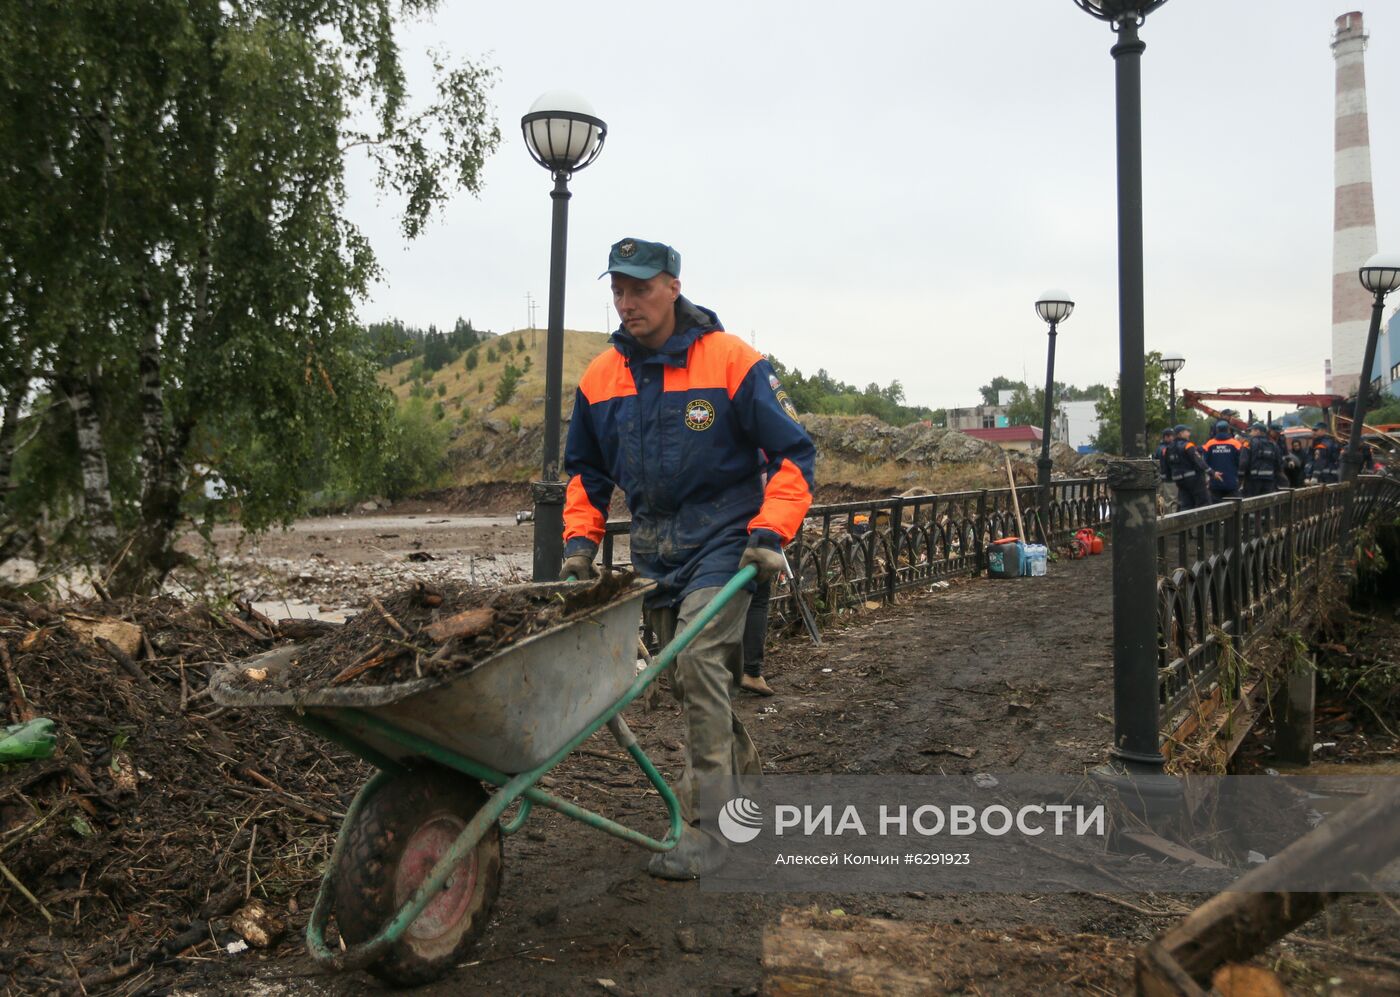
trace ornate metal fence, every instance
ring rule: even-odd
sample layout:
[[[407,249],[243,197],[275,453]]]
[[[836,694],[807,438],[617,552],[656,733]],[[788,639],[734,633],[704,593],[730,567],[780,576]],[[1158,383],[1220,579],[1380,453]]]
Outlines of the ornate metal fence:
[[[882,499],[811,507],[802,531],[786,551],[803,593],[820,613],[854,604],[891,599],[898,591],[959,575],[972,574],[985,568],[988,543],[1017,533],[1011,488],[1002,488]],[[1054,481],[1047,510],[1037,509],[1037,490],[1029,485],[1017,488],[1027,532],[1055,544],[1069,538],[1078,528],[1107,526],[1110,498],[1105,478]],[[791,588],[784,579],[774,585],[771,607],[773,625],[782,627],[797,620]],[[609,521],[601,555],[605,564],[613,564],[615,537],[628,534],[628,521]],[[856,526],[857,516],[867,517],[863,527]]]
[[[1274,631],[1292,619],[1295,604],[1320,570],[1330,570],[1330,555],[1339,545],[1344,508],[1354,488],[1349,484],[1332,484],[1225,502],[1160,518],[1157,530],[1159,687],[1162,721],[1170,730],[1181,713],[1219,684],[1225,644],[1240,652],[1254,636]],[[1388,477],[1362,476],[1355,485],[1353,526],[1360,529],[1380,510],[1400,507],[1400,482]]]

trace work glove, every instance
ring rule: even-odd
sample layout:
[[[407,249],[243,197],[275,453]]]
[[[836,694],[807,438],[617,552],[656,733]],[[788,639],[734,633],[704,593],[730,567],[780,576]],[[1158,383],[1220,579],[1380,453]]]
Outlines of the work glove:
[[[579,580],[587,580],[597,577],[597,573],[593,565],[593,558],[591,554],[579,553],[565,559],[559,576],[560,581]]]
[[[785,560],[780,549],[770,545],[781,541],[775,534],[765,530],[751,535],[749,545],[742,554],[739,564],[740,569],[751,564],[757,568],[756,581],[761,584],[769,581],[784,570]]]

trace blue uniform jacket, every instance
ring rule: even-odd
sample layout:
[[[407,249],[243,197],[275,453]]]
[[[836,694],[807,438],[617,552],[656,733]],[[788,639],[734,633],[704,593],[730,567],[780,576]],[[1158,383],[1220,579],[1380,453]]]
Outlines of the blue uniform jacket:
[[[743,549],[752,542],[778,548],[795,537],[811,502],[815,449],[769,363],[746,343],[722,330],[716,314],[681,297],[676,303],[677,330],[658,352],[645,349],[621,328],[611,336],[612,347],[594,360],[580,381],[566,443],[564,467],[569,477],[565,513],[565,555],[594,552],[602,538],[613,487],[623,489],[632,517],[630,545],[633,563],[640,573],[657,581],[648,606],[676,605],[692,590],[723,584],[736,572]]]

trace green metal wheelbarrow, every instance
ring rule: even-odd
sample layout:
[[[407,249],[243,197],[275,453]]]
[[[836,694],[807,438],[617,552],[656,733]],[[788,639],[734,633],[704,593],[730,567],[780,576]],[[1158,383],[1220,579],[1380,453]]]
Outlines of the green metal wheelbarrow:
[[[379,770],[354,797],[344,819],[306,929],[308,951],[317,963],[329,969],[364,969],[395,985],[417,984],[440,978],[462,959],[485,928],[502,879],[502,838],[520,830],[537,804],[653,851],[670,851],[681,838],[682,818],[678,800],[620,716],[756,573],[751,565],[740,570],[697,617],[640,672],[636,669],[640,602],[651,583],[633,585],[616,600],[532,636],[459,673],[389,685],[306,689],[249,688],[237,679],[245,668],[284,669],[297,657],[298,647],[282,648],[223,668],[211,680],[211,697],[222,706],[279,708],[301,725],[364,758]],[[654,838],[537,788],[539,780],[604,725],[645,773],[665,804],[670,823],[664,838]],[[553,594],[577,582],[519,585],[533,593]],[[340,937],[338,950],[326,943],[326,929],[333,908]]]

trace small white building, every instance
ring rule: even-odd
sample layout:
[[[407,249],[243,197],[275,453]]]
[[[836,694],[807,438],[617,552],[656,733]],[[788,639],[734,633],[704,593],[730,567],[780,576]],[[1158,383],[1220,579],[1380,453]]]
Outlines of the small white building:
[[[1064,401],[1059,404],[1060,424],[1063,433],[1058,437],[1078,451],[1090,446],[1100,427],[1100,422],[1096,414],[1096,402],[1092,400]]]

